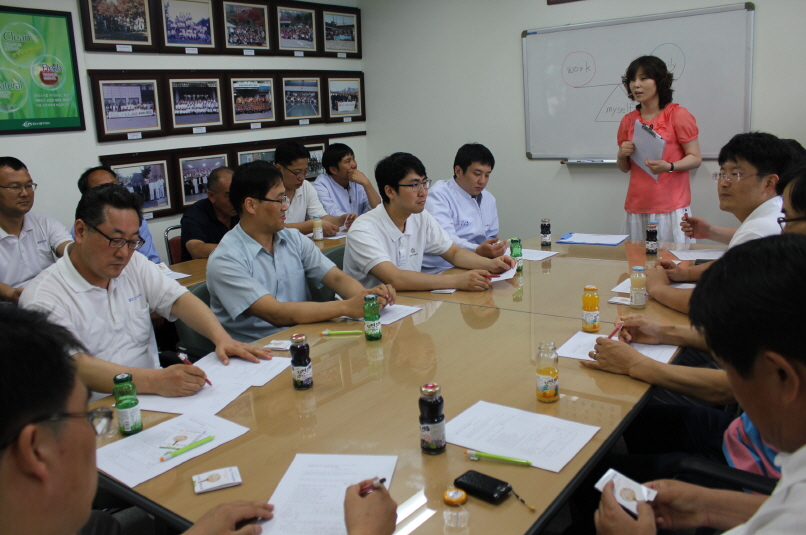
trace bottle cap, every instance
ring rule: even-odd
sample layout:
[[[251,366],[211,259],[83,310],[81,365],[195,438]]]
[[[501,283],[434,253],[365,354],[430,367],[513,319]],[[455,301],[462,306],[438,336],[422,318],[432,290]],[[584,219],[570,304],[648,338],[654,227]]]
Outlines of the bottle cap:
[[[376,301],[377,297],[375,294],[368,294],[364,296],[364,301],[367,302]]]
[[[591,292],[598,291],[598,286],[594,285],[587,285],[583,287],[586,292]]]
[[[292,343],[299,343],[306,342],[307,338],[308,337],[304,334],[292,334],[291,339]]]
[[[633,266],[632,269],[632,271],[637,272],[641,272],[645,271],[645,267],[643,266]]]
[[[424,384],[420,389],[422,394],[428,396],[434,396],[439,394],[441,390],[440,385],[432,383]]]
[[[467,496],[466,492],[460,489],[448,489],[443,495],[443,500],[445,504],[452,506],[456,506],[464,504],[467,500]]]
[[[114,384],[118,384],[132,381],[132,375],[128,373],[122,373],[115,375],[113,380]]]
[[[543,223],[549,223],[550,221],[550,219],[548,218],[544,218],[540,221]]]

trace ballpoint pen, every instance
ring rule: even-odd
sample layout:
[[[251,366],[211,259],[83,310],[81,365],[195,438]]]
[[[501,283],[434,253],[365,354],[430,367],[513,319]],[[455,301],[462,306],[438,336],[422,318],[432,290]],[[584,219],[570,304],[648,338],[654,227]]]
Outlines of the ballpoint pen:
[[[372,482],[372,483],[360,488],[359,493],[360,496],[363,497],[369,494],[375,489],[381,488],[383,484],[386,480],[386,478],[379,478],[375,477]]]
[[[187,365],[193,365],[186,356],[182,355],[178,356],[182,362]],[[208,385],[212,386],[212,384],[210,380],[205,377],[205,381]]]
[[[208,443],[213,440],[216,436],[210,436],[203,439],[193,443],[183,448],[167,453],[162,457],[160,458],[160,462],[163,462],[181,454],[191,450]]]
[[[608,339],[612,339],[614,335],[620,331],[623,326],[617,326],[611,333],[608,337]]]
[[[530,461],[508,457],[484,453],[473,450],[465,450],[465,453],[469,456],[470,460],[477,461],[481,458],[494,460],[512,463],[526,466],[530,466],[533,464]]]

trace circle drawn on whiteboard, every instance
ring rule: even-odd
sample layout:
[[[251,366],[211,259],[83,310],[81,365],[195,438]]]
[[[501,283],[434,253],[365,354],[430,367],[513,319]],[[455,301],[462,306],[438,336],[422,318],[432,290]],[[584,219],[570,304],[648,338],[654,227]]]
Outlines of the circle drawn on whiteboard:
[[[20,109],[26,103],[28,95],[26,84],[22,76],[17,72],[7,68],[0,67],[0,113],[12,113]]]
[[[27,68],[39,61],[45,54],[45,40],[39,31],[31,25],[21,22],[13,22],[6,25],[0,32],[2,39],[0,42],[0,49],[7,60],[13,64],[20,67]]]
[[[40,87],[46,90],[52,91],[60,88],[64,83],[67,76],[66,65],[58,58],[48,55],[43,57],[42,59],[31,66],[31,75],[34,82]]]
[[[655,48],[650,55],[655,56],[663,60],[666,64],[669,71],[673,73],[673,80],[676,81],[680,79],[684,72],[686,64],[686,59],[685,55],[680,47],[673,43],[664,43]]]
[[[586,52],[580,51],[575,51],[568,54],[564,59],[561,71],[564,83],[572,87],[583,87],[592,81],[596,73],[596,68],[595,61],[592,55]]]

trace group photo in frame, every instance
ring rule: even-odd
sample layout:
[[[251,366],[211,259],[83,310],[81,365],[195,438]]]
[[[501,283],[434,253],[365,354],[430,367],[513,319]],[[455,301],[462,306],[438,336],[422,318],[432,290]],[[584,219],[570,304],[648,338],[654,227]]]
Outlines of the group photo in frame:
[[[242,55],[246,53],[253,55],[257,53],[269,53],[271,49],[270,30],[270,22],[271,10],[267,3],[258,3],[246,1],[240,1],[222,0],[220,12],[222,18],[222,48],[224,52]]]
[[[315,9],[303,7],[309,4],[289,2],[277,5],[276,10],[278,51],[284,51],[292,53],[300,51],[304,54],[313,54],[318,52],[318,44],[316,22],[316,13]]]
[[[214,149],[209,149],[205,151],[199,150],[190,153],[178,152],[176,156],[178,176],[180,187],[180,205],[183,209],[202,199],[207,198],[207,186],[210,173],[218,167],[228,167],[229,156],[228,152]]]
[[[284,119],[287,124],[304,124],[299,121],[308,121],[322,118],[320,82],[320,77],[282,77]]]
[[[171,104],[170,111],[172,130],[190,129],[198,127],[212,128],[217,130],[224,128],[224,113],[221,96],[221,77],[206,77],[202,75],[197,78],[170,78],[166,81],[169,87]]]
[[[253,123],[261,123],[261,127],[277,123],[277,111],[274,96],[275,78],[271,76],[256,75],[252,77],[229,77],[230,101],[232,108],[232,127],[252,128]]]
[[[360,10],[338,6],[329,6],[323,10],[323,22],[324,36],[323,45],[325,55],[329,56],[361,58],[360,21]]]
[[[328,94],[327,103],[327,117],[330,122],[351,122],[357,120],[365,120],[363,89],[363,73],[357,72],[340,72],[338,73],[331,73],[326,77]],[[346,121],[345,118],[351,118]]]
[[[162,124],[160,103],[162,83],[160,76],[140,77],[137,72],[128,73],[118,72],[113,74],[96,71],[89,71],[95,112],[97,137],[99,141],[108,141],[165,135],[165,130]]]
[[[171,177],[171,161],[169,152],[147,153],[140,154],[100,157],[101,163],[110,167],[116,174],[120,183],[130,191],[140,196],[143,200],[143,213],[158,217],[173,214],[177,212],[173,197],[174,192]]]
[[[266,148],[256,146],[247,148],[243,147],[236,151],[237,165],[241,165],[261,160],[274,164],[275,160],[275,150],[276,144],[273,144],[269,147],[264,147]]]
[[[80,6],[85,50],[146,52],[157,51],[157,40],[155,35],[150,0],[80,0]]]
[[[162,52],[187,53],[187,49],[194,49],[198,53],[209,53],[216,52],[217,47],[215,32],[212,0],[159,0],[160,10],[159,15],[160,19],[161,37],[160,48]]]
[[[318,176],[320,174],[324,172],[324,168],[322,164],[322,157],[328,143],[323,142],[321,143],[317,143],[305,144],[305,146],[309,152],[308,170],[306,174],[306,180],[311,181],[315,180]]]

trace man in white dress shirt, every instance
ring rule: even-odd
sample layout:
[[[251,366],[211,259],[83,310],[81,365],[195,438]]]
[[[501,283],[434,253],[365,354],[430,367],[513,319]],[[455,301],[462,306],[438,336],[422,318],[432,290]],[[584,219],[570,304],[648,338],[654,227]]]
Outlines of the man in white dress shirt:
[[[367,212],[381,203],[381,198],[366,175],[359,170],[352,150],[349,146],[339,143],[335,143],[328,146],[322,157],[323,173],[319,175],[313,185],[317,192],[320,202],[329,215],[339,217],[348,214],[345,224],[348,228],[355,218]]]
[[[392,285],[397,291],[428,290],[453,288],[471,291],[481,291],[491,288],[490,273],[501,273],[515,267],[515,261],[507,256],[490,259],[478,255],[453,243],[448,234],[425,209],[430,181],[421,160],[408,153],[396,153],[381,160],[376,166],[375,177],[383,203],[356,220],[348,233],[344,259],[344,270],[368,288],[375,286],[381,282]],[[423,254],[437,254],[454,266],[470,270],[452,275],[421,273]]]
[[[462,248],[488,258],[495,258],[504,254],[507,242],[498,240],[499,223],[495,198],[490,192],[485,190],[495,163],[492,153],[483,145],[476,143],[464,144],[458,151],[454,161],[454,175],[452,179],[436,182],[430,190],[426,209],[448,233],[452,241]],[[424,255],[422,271],[428,273],[438,273],[453,266],[437,255]]]

